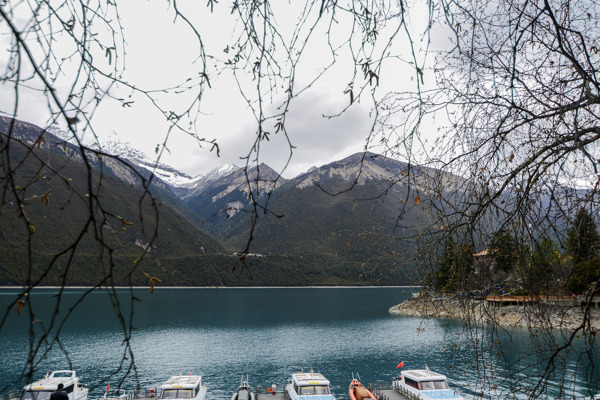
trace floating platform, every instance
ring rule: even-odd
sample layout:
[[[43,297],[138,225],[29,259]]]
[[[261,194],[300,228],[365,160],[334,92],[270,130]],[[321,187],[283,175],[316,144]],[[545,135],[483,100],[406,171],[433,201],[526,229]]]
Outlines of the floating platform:
[[[276,386],[274,391],[272,386],[256,386],[255,388],[256,400],[287,400],[284,392],[284,386]]]
[[[402,394],[395,390],[391,389],[386,389],[380,390],[374,389],[376,390],[371,392],[380,400],[410,400],[417,397],[407,397],[406,395]]]
[[[257,393],[256,398],[256,400],[285,400],[285,396],[283,392],[274,394],[272,393],[266,393],[262,392],[264,393]]]
[[[416,399],[416,397],[408,397],[391,388],[387,389],[383,389],[379,388],[375,385],[369,385],[369,390],[380,400],[409,400]],[[283,390],[275,394],[271,393],[272,392],[257,391],[257,395],[256,400],[286,400]]]
[[[384,385],[387,387],[382,387],[381,385],[369,384],[368,387],[371,392],[380,400],[409,400],[418,399],[418,397],[412,396],[409,397],[393,389],[387,385]]]
[[[369,384],[368,387],[371,392],[380,400],[412,400],[417,398],[415,397],[408,397],[391,388],[391,385],[387,384]],[[275,393],[273,393],[272,389],[259,386],[254,388],[256,395],[256,400],[288,400],[284,393],[284,388],[278,386]],[[132,392],[127,397],[123,397],[120,399],[111,399],[114,400],[159,400],[159,397],[148,396],[148,393]],[[15,400],[19,399],[11,399]]]

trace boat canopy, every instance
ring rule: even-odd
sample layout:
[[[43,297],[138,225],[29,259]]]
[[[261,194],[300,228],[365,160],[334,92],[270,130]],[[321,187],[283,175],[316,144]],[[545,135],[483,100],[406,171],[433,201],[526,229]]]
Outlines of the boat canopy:
[[[329,386],[331,382],[325,378],[322,374],[311,371],[308,373],[298,373],[292,375],[292,379],[293,387],[297,394],[302,396],[309,395],[329,395],[331,394]]]
[[[46,375],[43,379],[34,382],[25,386],[21,400],[48,400],[53,392],[57,390],[58,384],[62,383],[64,385],[64,389],[71,399],[73,393],[78,390],[82,391],[78,386],[78,379],[75,371],[69,370],[59,370]]]
[[[195,398],[202,383],[201,376],[194,375],[182,376],[173,376],[161,386],[162,391],[161,394],[161,399],[187,399]]]
[[[402,376],[406,385],[419,390],[439,390],[450,389],[446,381],[446,376],[433,372],[427,369],[425,370],[412,370],[402,371]]]
[[[195,375],[182,375],[178,376],[173,376],[166,381],[161,387],[163,389],[192,389],[200,386],[202,382],[201,376]]]
[[[59,383],[63,384],[65,388],[64,390],[68,393],[73,391],[74,387],[78,380],[75,371],[67,370],[61,370],[59,371],[55,371],[48,375],[47,375],[42,379],[32,383],[25,386],[24,391],[55,391]]]
[[[407,377],[413,380],[418,382],[429,381],[446,381],[446,376],[429,370],[425,369],[423,370],[407,370],[401,372],[402,376]]]
[[[299,386],[312,386],[316,385],[321,386],[330,386],[330,381],[325,378],[322,374],[313,372],[308,373],[303,373],[293,374],[292,377],[294,385]]]

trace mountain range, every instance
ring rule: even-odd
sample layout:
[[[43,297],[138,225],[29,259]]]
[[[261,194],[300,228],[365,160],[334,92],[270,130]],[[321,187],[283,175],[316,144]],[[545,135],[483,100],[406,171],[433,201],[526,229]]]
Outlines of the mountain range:
[[[33,256],[41,266],[50,254],[68,252],[70,242],[84,231],[82,245],[76,253],[74,272],[69,275],[69,284],[91,284],[102,275],[95,238],[103,229],[97,226],[81,228],[81,221],[90,220],[85,207],[89,190],[97,190],[99,203],[106,204],[104,222],[118,233],[104,236],[109,254],[113,254],[120,268],[113,278],[121,284],[128,281],[144,285],[148,275],[156,275],[167,285],[201,286],[407,284],[418,280],[406,255],[412,244],[400,239],[418,230],[418,220],[424,213],[416,206],[405,211],[402,205],[418,187],[418,178],[411,183],[411,193],[402,181],[409,165],[374,153],[359,153],[311,170],[292,179],[285,179],[264,163],[248,169],[227,165],[201,176],[191,177],[169,166],[155,163],[142,153],[117,141],[83,151],[63,133],[54,129],[45,130],[21,121],[15,121],[12,131],[10,118],[0,118],[0,132],[6,143],[13,143],[11,157],[19,162],[14,174],[21,183],[21,192],[14,192],[5,181],[0,194],[6,197],[22,196],[29,219],[36,228]],[[44,284],[55,284],[61,280],[61,274],[44,275],[42,271],[26,271],[20,260],[26,259],[27,226],[19,220],[19,211],[7,208],[0,219],[0,231],[7,239],[0,244],[0,284],[22,284],[37,277]],[[157,234],[150,250],[139,265],[136,256],[149,240],[148,231],[157,226]],[[28,199],[42,197],[50,190],[52,200],[46,207]],[[142,195],[147,187],[158,201],[156,217],[153,203]],[[96,187],[84,187],[91,173]],[[34,172],[46,170],[49,163],[54,170],[43,174]],[[91,160],[92,172],[81,160]],[[143,273],[132,272],[136,265]],[[245,250],[242,261],[237,253]],[[403,224],[397,223],[402,212]],[[424,170],[411,174],[418,177]],[[132,224],[121,225],[124,219]]]

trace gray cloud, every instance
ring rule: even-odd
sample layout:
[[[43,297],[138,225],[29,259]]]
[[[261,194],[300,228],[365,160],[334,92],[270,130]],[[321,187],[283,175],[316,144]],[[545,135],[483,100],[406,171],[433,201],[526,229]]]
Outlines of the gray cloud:
[[[294,101],[286,122],[287,130],[291,144],[295,147],[288,168],[283,175],[287,177],[292,177],[305,171],[312,166],[319,166],[363,150],[371,124],[368,107],[357,103],[340,116],[329,118],[322,116],[337,114],[349,99],[344,95],[333,96],[319,91],[309,91]],[[222,155],[217,158],[214,153],[209,153],[207,147],[194,149],[193,155],[188,156],[188,160],[180,159],[178,163],[186,172],[192,175],[203,174],[222,164],[235,164],[242,167],[246,161],[240,158],[248,155],[255,139],[256,125],[250,122],[243,122],[239,128],[233,132],[218,132],[217,138]],[[287,140],[281,131],[275,135],[273,127],[269,140],[261,143],[259,160],[279,171],[283,168],[290,154],[290,148]],[[266,123],[267,130],[270,123]]]

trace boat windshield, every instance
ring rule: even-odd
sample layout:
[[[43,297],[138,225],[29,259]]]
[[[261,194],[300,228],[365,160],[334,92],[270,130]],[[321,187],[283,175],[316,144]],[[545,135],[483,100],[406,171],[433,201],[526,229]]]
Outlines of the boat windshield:
[[[161,398],[164,399],[187,398],[192,398],[194,397],[192,389],[167,389],[163,390]]]
[[[301,386],[297,389],[299,389],[298,395],[315,395],[330,394],[330,391],[328,386],[324,385],[312,385],[310,386]]]
[[[54,391],[25,391],[22,396],[21,400],[49,400],[51,395]]]
[[[70,371],[56,371],[52,373],[52,377],[57,378],[57,377],[68,378],[75,376],[74,372]]]
[[[448,384],[444,381],[424,381],[422,382],[421,383],[421,389],[424,390],[447,389],[449,388]]]

